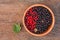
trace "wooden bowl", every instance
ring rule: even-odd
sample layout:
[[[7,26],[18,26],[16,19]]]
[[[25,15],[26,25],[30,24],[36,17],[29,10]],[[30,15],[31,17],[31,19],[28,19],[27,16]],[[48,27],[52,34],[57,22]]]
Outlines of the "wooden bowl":
[[[50,8],[43,4],[35,4],[26,9],[25,13],[24,11],[23,21],[23,25],[27,32],[34,36],[45,36],[46,35],[53,29],[55,21],[54,14]],[[26,12],[31,8],[35,6],[41,6],[47,8],[50,12],[52,16],[52,23],[49,28],[48,30],[41,34],[35,34],[29,31],[26,26],[24,22],[24,19]]]

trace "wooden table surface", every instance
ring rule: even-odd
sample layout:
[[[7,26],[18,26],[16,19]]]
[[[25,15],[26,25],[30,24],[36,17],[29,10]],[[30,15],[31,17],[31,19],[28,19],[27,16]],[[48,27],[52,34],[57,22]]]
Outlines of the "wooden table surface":
[[[0,0],[0,40],[60,40],[60,0]],[[25,10],[30,6],[34,4],[41,4],[39,3],[44,4],[51,8],[54,13],[55,17],[55,25],[52,31],[47,35],[43,37],[36,37],[29,34],[24,28],[22,22],[22,18]],[[14,22],[15,23],[21,23],[22,27],[22,30],[19,32],[21,33],[15,34],[12,29],[13,27]]]

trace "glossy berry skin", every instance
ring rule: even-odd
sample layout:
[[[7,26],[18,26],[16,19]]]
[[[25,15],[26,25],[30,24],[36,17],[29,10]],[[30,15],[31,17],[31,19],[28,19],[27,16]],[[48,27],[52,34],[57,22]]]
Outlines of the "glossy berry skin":
[[[26,13],[25,17],[24,21],[25,19],[25,24],[28,30],[32,32],[32,33],[39,34],[43,33],[47,30],[48,30],[49,27],[52,23],[52,16],[48,9],[45,8],[41,6],[37,6],[30,8]],[[35,32],[35,30],[36,30],[36,31]]]

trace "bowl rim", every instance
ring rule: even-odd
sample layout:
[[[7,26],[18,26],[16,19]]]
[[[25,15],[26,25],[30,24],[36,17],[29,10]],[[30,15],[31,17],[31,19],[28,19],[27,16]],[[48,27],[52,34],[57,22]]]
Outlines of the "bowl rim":
[[[35,4],[33,5],[32,5],[25,10],[23,17],[23,25],[27,32],[34,36],[45,36],[46,35],[53,29],[55,21],[54,13],[52,11],[49,7],[43,4]],[[52,23],[49,29],[45,32],[41,34],[35,34],[29,31],[26,27],[24,21],[24,19],[26,12],[31,8],[35,6],[41,6],[47,8],[50,12],[52,16]]]

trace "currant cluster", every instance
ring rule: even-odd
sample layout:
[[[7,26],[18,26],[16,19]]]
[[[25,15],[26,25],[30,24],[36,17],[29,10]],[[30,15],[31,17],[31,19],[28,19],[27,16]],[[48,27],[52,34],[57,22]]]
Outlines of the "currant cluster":
[[[52,16],[48,9],[44,7],[40,6],[37,6],[30,8],[27,12],[25,16],[25,20],[24,18],[25,22],[25,24],[29,31],[30,31],[36,34],[44,33],[47,29],[48,30],[49,27],[52,23]]]
[[[32,32],[34,32],[34,27],[35,29],[36,22],[38,19],[37,12],[34,11],[33,13],[33,9],[31,9],[33,8],[29,9],[29,11],[27,11],[25,19],[25,23],[29,31],[30,30]]]

